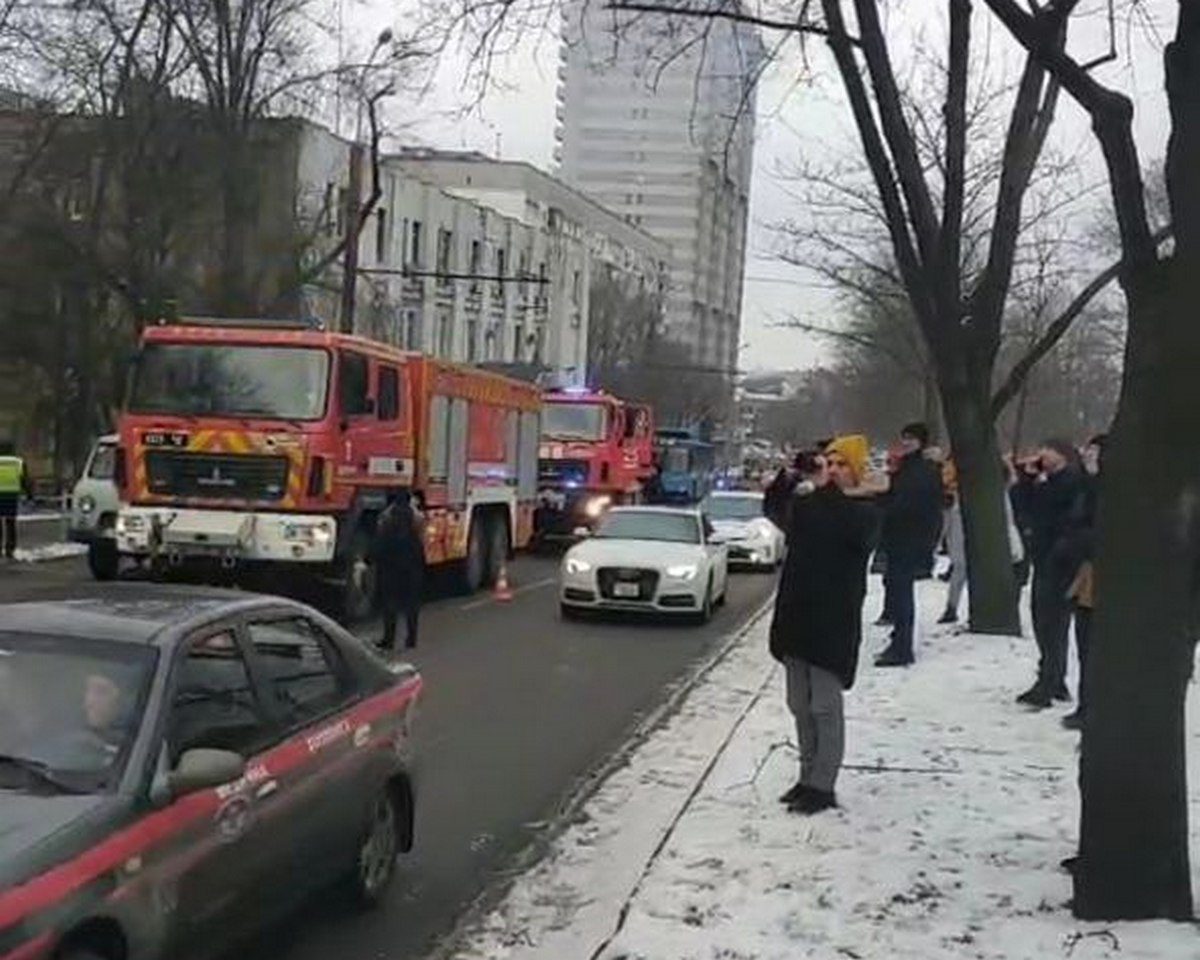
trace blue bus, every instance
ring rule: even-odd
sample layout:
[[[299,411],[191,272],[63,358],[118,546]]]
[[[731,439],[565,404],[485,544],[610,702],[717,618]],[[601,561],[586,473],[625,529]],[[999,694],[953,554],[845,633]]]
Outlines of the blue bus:
[[[685,429],[663,429],[656,430],[655,439],[656,459],[660,470],[654,496],[660,503],[687,505],[698,503],[710,492],[715,464],[715,446],[698,438],[693,432]]]

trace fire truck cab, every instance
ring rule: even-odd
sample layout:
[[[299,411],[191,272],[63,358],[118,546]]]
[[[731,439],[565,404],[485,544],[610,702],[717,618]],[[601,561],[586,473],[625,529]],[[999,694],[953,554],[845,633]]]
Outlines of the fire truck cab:
[[[536,498],[540,395],[535,387],[492,374],[439,361],[358,337],[328,332],[316,323],[205,319],[160,324],[146,329],[120,429],[118,476],[123,501],[116,525],[118,550],[157,569],[203,560],[225,568],[245,566],[319,576],[340,586],[347,617],[364,618],[374,605],[376,586],[368,558],[376,519],[391,493],[408,490],[425,514],[427,564],[458,563],[465,588],[475,589],[492,581],[510,552],[531,540]]]
[[[640,502],[645,484],[653,472],[653,416],[650,407],[629,403],[602,391],[570,388],[546,391],[543,395],[541,444],[539,454],[539,482],[537,532],[539,538],[570,536],[580,528],[591,528],[610,505]]]

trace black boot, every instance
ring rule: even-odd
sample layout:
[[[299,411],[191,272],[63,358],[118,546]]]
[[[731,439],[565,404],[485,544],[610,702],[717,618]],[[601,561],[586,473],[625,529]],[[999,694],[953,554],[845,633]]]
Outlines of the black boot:
[[[1016,699],[1017,703],[1041,709],[1048,708],[1052,703],[1052,698],[1048,692],[1044,689],[1040,683],[1035,683],[1031,688],[1019,695]]]
[[[953,609],[948,607],[937,621],[938,625],[952,624],[956,624],[958,620],[957,612]]]
[[[799,781],[795,784],[779,797],[779,802],[788,805],[795,803],[811,789],[806,785]]]
[[[789,812],[812,815],[838,806],[835,794],[830,791],[824,791],[816,789],[811,789],[800,797],[793,803],[789,805]]]

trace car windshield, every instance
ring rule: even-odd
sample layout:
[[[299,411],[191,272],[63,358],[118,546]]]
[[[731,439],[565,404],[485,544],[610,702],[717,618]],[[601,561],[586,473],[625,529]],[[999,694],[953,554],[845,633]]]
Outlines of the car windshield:
[[[608,514],[598,527],[595,535],[597,539],[618,540],[622,539],[697,544],[701,542],[700,528],[695,516],[684,513],[673,513],[665,511],[642,511],[628,512],[616,511]]]
[[[223,415],[303,420],[318,420],[325,412],[330,358],[325,350],[314,348],[210,344],[151,344],[146,345],[138,360],[129,406],[130,412],[193,415]]]
[[[710,496],[703,503],[703,512],[713,520],[733,520],[737,521],[752,520],[763,516],[763,502],[761,497]]]
[[[113,790],[119,779],[138,725],[156,654],[149,646],[61,637],[0,632],[0,791],[93,793]]]
[[[542,436],[551,439],[601,440],[605,437],[607,428],[607,419],[605,407],[600,404],[550,402],[543,404],[542,419]]]

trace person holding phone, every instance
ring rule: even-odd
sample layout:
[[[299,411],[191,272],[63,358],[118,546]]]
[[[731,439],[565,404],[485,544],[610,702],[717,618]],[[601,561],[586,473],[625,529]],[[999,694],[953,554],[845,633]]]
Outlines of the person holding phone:
[[[796,461],[801,473],[792,495],[787,526],[788,547],[770,630],[770,652],[786,669],[787,704],[795,719],[800,755],[799,781],[780,798],[793,813],[812,814],[837,806],[835,787],[844,754],[843,692],[854,684],[862,635],[862,615],[875,522],[870,499],[856,495],[864,481],[869,450],[865,437],[837,437],[822,454]]]

